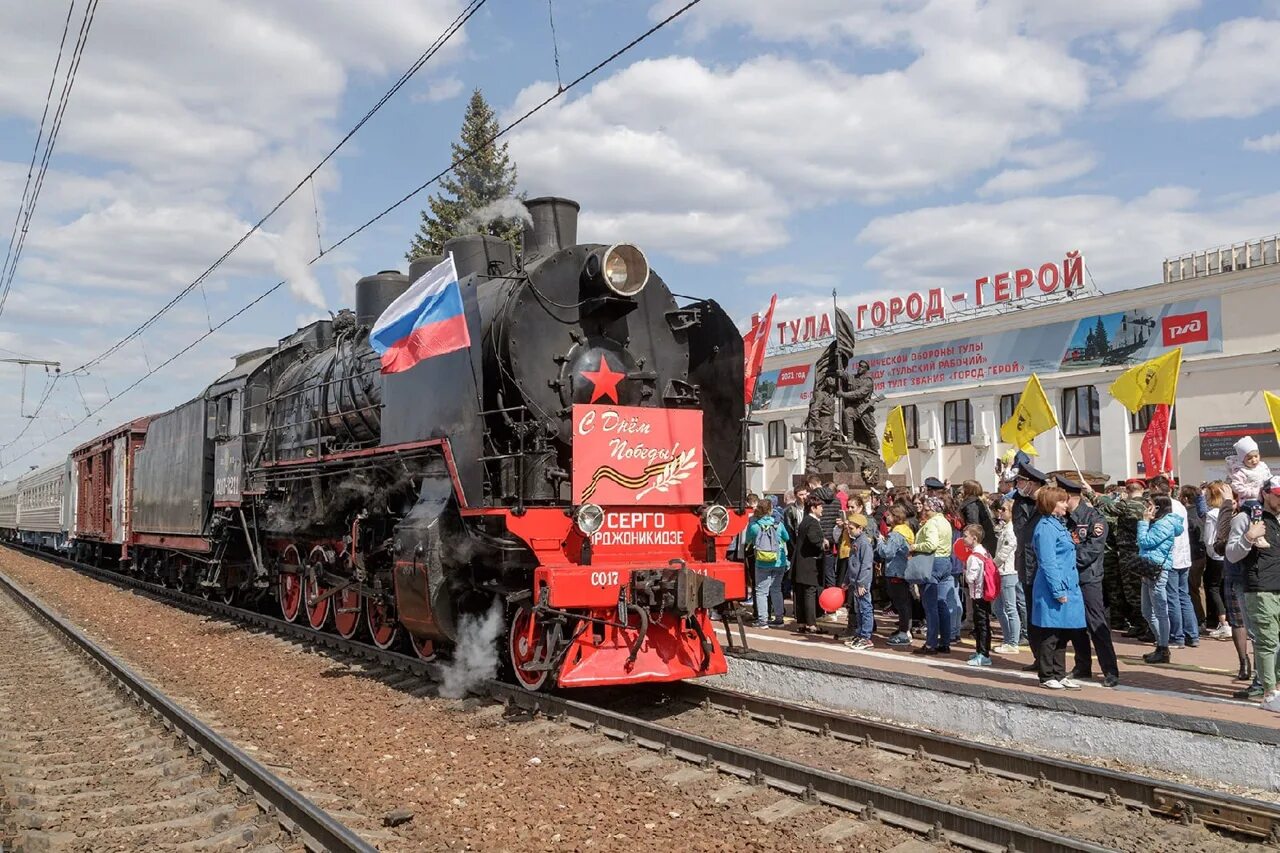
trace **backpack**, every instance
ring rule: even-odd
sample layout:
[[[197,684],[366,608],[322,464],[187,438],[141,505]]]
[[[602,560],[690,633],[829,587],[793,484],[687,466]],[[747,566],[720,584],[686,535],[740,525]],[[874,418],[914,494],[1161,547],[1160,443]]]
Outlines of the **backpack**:
[[[988,553],[982,552],[978,554],[983,559],[983,601],[990,603],[998,596],[1001,586],[1001,581],[998,569],[992,557]]]
[[[755,556],[758,563],[772,564],[777,562],[780,556],[781,536],[778,523],[774,519],[766,517],[759,522],[759,526],[755,541]]]

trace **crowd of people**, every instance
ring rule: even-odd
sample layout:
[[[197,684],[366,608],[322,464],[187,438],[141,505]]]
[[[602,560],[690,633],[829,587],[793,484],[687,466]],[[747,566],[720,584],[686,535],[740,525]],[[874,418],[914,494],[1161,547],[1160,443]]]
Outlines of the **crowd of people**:
[[[1097,674],[1108,688],[1121,682],[1113,631],[1154,646],[1142,659],[1151,665],[1168,664],[1176,650],[1199,645],[1202,637],[1233,642],[1239,659],[1237,698],[1259,701],[1264,709],[1280,712],[1276,673],[1280,630],[1280,482],[1260,459],[1255,441],[1241,438],[1228,462],[1229,479],[1179,487],[1164,476],[1115,484],[1107,488],[1070,477],[1045,475],[1020,453],[1001,478],[997,493],[988,493],[973,479],[958,487],[929,477],[920,490],[855,491],[828,478],[809,476],[805,485],[776,498],[749,496],[752,519],[729,553],[746,563],[754,596],[750,609],[757,627],[816,633],[820,618],[837,619],[846,645],[855,650],[873,649],[877,611],[887,623],[885,643],[924,655],[949,655],[964,630],[972,633],[976,649],[966,662],[970,667],[992,666],[992,655],[1014,655],[1028,648],[1043,688],[1070,691]],[[793,601],[794,620],[786,620],[785,601]],[[992,615],[999,628],[999,645],[993,645]],[[1073,648],[1074,666],[1067,670],[1066,651]]]

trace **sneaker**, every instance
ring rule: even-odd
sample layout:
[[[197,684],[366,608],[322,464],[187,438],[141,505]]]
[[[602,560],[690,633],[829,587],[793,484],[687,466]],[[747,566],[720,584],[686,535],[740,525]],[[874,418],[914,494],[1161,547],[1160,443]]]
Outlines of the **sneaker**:
[[[1261,707],[1265,710],[1280,713],[1280,689],[1273,689],[1270,693],[1266,694],[1261,703]]]
[[[993,650],[1000,654],[1017,654],[1020,650],[1018,646],[1006,643],[998,646]]]
[[[1113,688],[1119,685],[1120,681],[1119,676],[1114,674],[1110,674],[1105,676],[1102,682],[1103,686],[1109,688]]]
[[[1061,683],[1064,688],[1072,690],[1077,690],[1082,689],[1083,685],[1071,677],[1069,676],[1061,679]]]
[[[924,656],[933,656],[939,654],[939,650],[935,647],[923,646],[914,651],[912,654]]]
[[[988,667],[992,666],[992,659],[986,656],[980,654],[976,654],[968,660],[966,665],[972,667]]]
[[[887,639],[887,644],[893,646],[910,646],[912,642],[911,636],[904,634],[896,634]]]
[[[1182,640],[1171,640],[1168,648],[1173,649],[1182,649],[1186,647],[1186,643]]]
[[[1263,698],[1264,694],[1263,688],[1259,685],[1251,685],[1250,687],[1237,691],[1233,692],[1232,697],[1236,699],[1245,700],[1259,700]]]
[[[948,644],[939,646],[937,650],[939,654],[949,654],[951,651],[951,646]]]
[[[1223,624],[1206,632],[1208,637],[1221,640],[1227,640],[1231,639],[1232,634],[1230,626]]]
[[[779,619],[777,620],[771,620],[768,624],[769,627],[782,627],[786,624],[784,620]]]
[[[852,650],[859,651],[871,649],[874,647],[872,642],[865,638],[857,637],[845,642],[844,645]]]
[[[768,627],[770,623],[766,621],[757,621],[750,624],[750,627],[760,629],[764,629]]]
[[[1055,679],[1050,679],[1048,680],[1039,682],[1041,687],[1052,690],[1062,690],[1066,688],[1062,682]]]
[[[1199,646],[1200,642],[1198,638],[1185,638],[1185,646],[1191,648],[1195,648]]]

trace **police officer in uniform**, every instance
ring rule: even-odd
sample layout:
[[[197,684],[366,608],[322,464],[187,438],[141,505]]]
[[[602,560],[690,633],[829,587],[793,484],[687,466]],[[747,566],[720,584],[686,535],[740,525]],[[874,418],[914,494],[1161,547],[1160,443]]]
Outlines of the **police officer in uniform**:
[[[1103,673],[1105,687],[1115,687],[1119,682],[1118,663],[1111,636],[1111,630],[1104,602],[1103,586],[1104,555],[1108,533],[1108,526],[1102,514],[1082,497],[1088,487],[1084,484],[1062,476],[1057,476],[1058,485],[1068,493],[1068,517],[1064,520],[1076,546],[1079,581],[1084,601],[1086,620],[1086,631],[1077,633],[1074,643],[1075,661],[1072,677],[1078,679],[1092,679],[1092,651],[1096,654],[1099,666]]]

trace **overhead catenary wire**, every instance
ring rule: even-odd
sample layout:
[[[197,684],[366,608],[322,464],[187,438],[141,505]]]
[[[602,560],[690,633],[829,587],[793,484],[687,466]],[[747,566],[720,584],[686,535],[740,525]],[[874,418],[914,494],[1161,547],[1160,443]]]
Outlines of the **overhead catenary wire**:
[[[454,158],[450,165],[385,208],[348,233],[329,248],[329,253],[340,247],[369,228],[437,182],[460,165],[471,159],[554,102],[604,69],[693,8],[700,4],[703,0],[690,0],[682,6],[581,74],[565,86],[538,103],[474,147]],[[37,445],[4,463],[6,467],[42,449],[49,444],[65,436],[108,406],[187,353],[214,334],[255,307],[287,284],[289,279],[281,279],[206,332],[200,334],[180,350],[139,377],[115,395],[108,395],[108,399],[71,427],[42,444]],[[308,261],[308,265],[314,264],[322,256],[318,255]]]
[[[40,200],[40,193],[45,184],[45,180],[63,122],[84,52],[100,0],[88,0],[67,70],[67,76],[63,80],[63,88],[49,130],[49,136],[45,137],[45,151],[40,160],[40,167],[29,185],[29,192],[23,193],[27,206],[19,208],[19,218],[22,222],[18,235],[6,257],[6,267],[0,270],[0,315],[4,314],[5,305],[13,288],[13,279],[18,270],[18,262],[22,257],[22,251],[27,242],[27,234],[31,229],[31,220],[36,211],[36,202]],[[59,59],[67,41],[67,34],[64,30],[63,39],[58,49]],[[58,77],[58,69],[55,64],[54,78]],[[37,137],[36,147],[41,147]],[[72,9],[68,9],[68,21]],[[40,124],[44,127],[44,117]]]
[[[5,258],[0,270],[6,270],[9,265],[30,191],[37,160],[52,99],[59,72],[76,0],[70,0],[49,86],[30,160],[23,190],[9,240]]]
[[[207,268],[149,317],[121,339],[70,372],[77,373],[102,362],[147,330],[211,275],[246,242],[314,177],[317,172],[433,57],[437,54],[480,8],[484,6],[487,0],[470,0],[463,10],[435,39],[397,80],[298,182]]]

